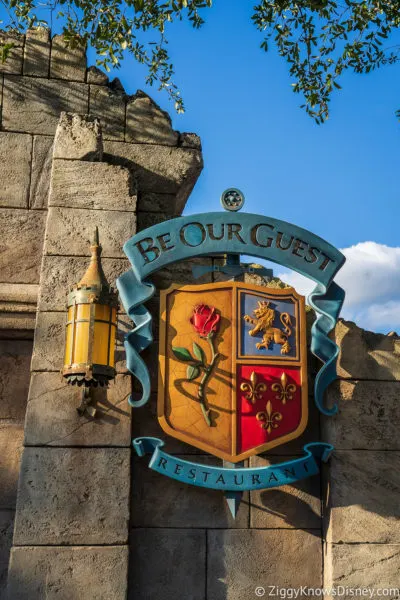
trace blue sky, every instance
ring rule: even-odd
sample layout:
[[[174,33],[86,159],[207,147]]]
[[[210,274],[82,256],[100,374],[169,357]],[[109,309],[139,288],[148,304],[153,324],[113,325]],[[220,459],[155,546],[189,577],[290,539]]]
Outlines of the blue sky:
[[[293,93],[287,65],[272,48],[266,55],[259,47],[262,37],[251,22],[252,3],[235,0],[217,0],[211,10],[203,11],[207,23],[199,30],[194,30],[186,23],[174,23],[169,30],[169,48],[176,70],[176,79],[185,101],[186,114],[177,116],[166,95],[144,85],[145,71],[129,57],[117,73],[129,94],[143,88],[171,115],[176,130],[197,132],[202,138],[205,168],[187,204],[185,213],[219,209],[219,196],[229,186],[239,187],[246,196],[245,210],[284,219],[311,230],[343,250],[348,258],[339,280],[348,292],[343,315],[368,329],[385,332],[395,329],[400,333],[400,245],[399,160],[400,126],[394,113],[400,106],[400,66],[389,67],[365,76],[347,74],[341,81],[343,87],[332,99],[330,120],[319,127],[299,107],[303,98]],[[302,277],[285,273],[284,269],[275,266],[274,271],[305,293],[310,289]]]

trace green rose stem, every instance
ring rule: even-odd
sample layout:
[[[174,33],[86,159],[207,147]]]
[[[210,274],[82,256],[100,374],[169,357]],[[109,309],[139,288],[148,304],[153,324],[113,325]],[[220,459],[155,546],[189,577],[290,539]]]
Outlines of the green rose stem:
[[[208,340],[211,350],[211,364],[204,368],[204,374],[199,384],[198,397],[200,401],[200,405],[206,422],[208,426],[211,426],[211,421],[209,416],[210,410],[206,408],[205,401],[205,393],[204,389],[213,369],[218,358],[219,354],[215,352],[214,344],[213,339],[214,335],[212,332],[206,339]]]

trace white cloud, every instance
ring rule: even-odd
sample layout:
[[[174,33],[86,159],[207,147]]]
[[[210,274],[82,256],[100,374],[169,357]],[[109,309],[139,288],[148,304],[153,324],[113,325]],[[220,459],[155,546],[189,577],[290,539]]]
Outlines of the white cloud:
[[[388,246],[369,241],[360,243],[341,250],[346,257],[346,262],[334,280],[346,291],[346,297],[342,315],[346,319],[355,321],[359,326],[370,330],[386,332],[394,330],[400,333],[400,247],[388,247]],[[308,294],[314,286],[313,282],[293,272],[278,274],[281,279],[294,287],[302,294]]]

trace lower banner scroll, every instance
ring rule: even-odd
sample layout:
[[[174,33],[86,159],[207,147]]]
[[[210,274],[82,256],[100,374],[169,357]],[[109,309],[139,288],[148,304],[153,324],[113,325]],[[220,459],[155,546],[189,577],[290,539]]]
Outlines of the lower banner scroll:
[[[310,443],[302,447],[305,453],[303,457],[266,467],[233,469],[210,466],[180,459],[163,451],[164,442],[157,438],[147,437],[133,439],[133,446],[140,457],[146,454],[152,454],[149,464],[151,469],[179,481],[196,486],[225,491],[244,491],[271,488],[293,483],[297,481],[319,473],[318,459],[326,462],[334,449],[332,445],[320,442]]]

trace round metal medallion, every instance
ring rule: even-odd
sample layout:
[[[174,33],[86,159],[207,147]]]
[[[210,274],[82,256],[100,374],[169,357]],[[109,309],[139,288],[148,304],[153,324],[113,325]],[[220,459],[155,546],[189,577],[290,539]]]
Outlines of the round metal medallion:
[[[223,192],[221,196],[221,203],[224,209],[229,211],[233,211],[235,212],[239,210],[243,207],[245,198],[243,193],[239,189],[233,188],[229,188]]]

